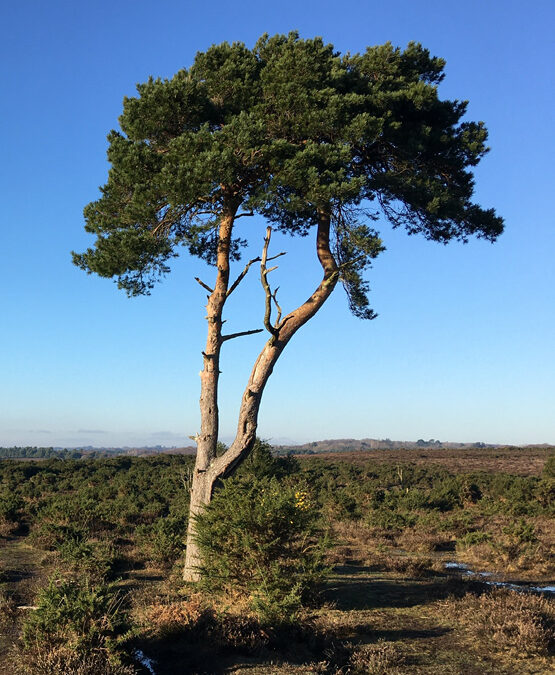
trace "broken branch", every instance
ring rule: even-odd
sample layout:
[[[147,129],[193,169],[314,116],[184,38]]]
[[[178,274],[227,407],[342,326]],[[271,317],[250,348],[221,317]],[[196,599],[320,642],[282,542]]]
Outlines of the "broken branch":
[[[234,291],[245,276],[248,272],[251,265],[256,262],[260,261],[259,256],[257,258],[250,260],[232,285],[227,292],[226,296],[228,297]]]
[[[268,260],[268,251],[271,235],[271,228],[269,225],[266,231],[261,262],[261,282],[265,292],[266,297],[265,302],[264,326],[272,336],[276,337],[278,332],[271,322],[271,313],[272,305],[273,295],[267,279],[267,274],[277,268],[275,267],[267,269],[266,265]]]
[[[254,330],[243,331],[227,335],[222,335],[221,337],[221,341],[224,342],[228,340],[233,339],[238,337],[250,335],[258,333],[263,332],[263,329],[252,329]]]
[[[195,276],[195,280],[206,290],[211,293],[215,292],[214,291],[214,289],[213,289],[203,282],[200,278],[196,277]]]

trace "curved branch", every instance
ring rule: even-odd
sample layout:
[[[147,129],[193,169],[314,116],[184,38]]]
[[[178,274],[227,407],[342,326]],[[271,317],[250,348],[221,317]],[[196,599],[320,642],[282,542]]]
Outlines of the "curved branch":
[[[318,210],[318,227],[316,241],[316,252],[324,273],[322,281],[307,301],[291,312],[276,327],[272,326],[272,336],[266,343],[254,365],[242,398],[236,437],[227,451],[212,462],[209,471],[213,481],[230,474],[234,469],[248,454],[256,438],[259,409],[264,388],[280,355],[291,338],[321,308],[336,286],[339,276],[339,269],[330,248],[330,211]],[[266,312],[273,299],[277,306],[274,293],[266,291]],[[265,244],[265,254],[268,247],[270,234],[267,229]],[[268,258],[263,254],[264,269]]]

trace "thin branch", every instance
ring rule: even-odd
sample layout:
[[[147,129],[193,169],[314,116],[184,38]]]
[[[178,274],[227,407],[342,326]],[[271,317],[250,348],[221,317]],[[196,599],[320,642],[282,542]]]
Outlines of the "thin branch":
[[[245,276],[248,272],[251,265],[256,262],[258,262],[261,260],[258,256],[257,258],[250,260],[247,264],[244,269],[232,285],[227,292],[227,298],[234,291]]]
[[[365,255],[361,255],[351,260],[349,260],[345,262],[338,265],[338,270],[341,271],[364,260],[366,256]]]
[[[277,287],[273,293],[272,298],[275,304],[277,312],[277,316],[276,321],[274,325],[276,329],[279,329],[281,320],[282,310],[277,300],[277,293],[279,289],[279,287]]]
[[[222,335],[221,337],[221,341],[224,342],[238,337],[250,335],[258,333],[263,332],[263,329],[252,329],[254,330],[243,331],[227,335]]]
[[[214,291],[214,289],[213,289],[203,282],[200,278],[196,277],[195,276],[195,280],[206,290],[211,293],[215,292]]]
[[[280,253],[274,256],[270,257],[267,258],[267,262],[269,262],[278,258],[286,254],[286,252],[280,252]]]
[[[266,265],[268,260],[268,249],[270,241],[272,229],[269,225],[266,231],[261,262],[261,282],[265,292],[266,297],[265,302],[264,326],[272,336],[276,336],[278,332],[276,328],[271,323],[271,312],[273,295],[267,279],[268,273],[277,268],[275,267],[267,269]]]
[[[250,211],[251,212],[244,212],[235,216],[235,220],[236,220],[242,217],[250,217],[255,215],[254,212]]]
[[[193,211],[192,213],[192,217],[197,217],[203,215],[219,215],[220,212],[217,210],[204,210],[202,211]]]

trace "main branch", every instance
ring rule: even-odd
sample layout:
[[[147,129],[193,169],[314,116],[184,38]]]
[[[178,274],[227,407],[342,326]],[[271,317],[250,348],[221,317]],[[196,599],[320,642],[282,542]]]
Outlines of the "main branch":
[[[271,326],[268,306],[275,294],[263,283],[266,293],[265,318],[270,323],[272,335],[265,345],[255,362],[242,398],[236,436],[230,448],[213,462],[210,471],[215,480],[229,475],[238,464],[247,456],[255,441],[258,422],[258,416],[262,395],[267,382],[279,357],[294,334],[318,312],[333,291],[338,281],[339,271],[334,257],[330,249],[330,211],[322,208],[318,213],[318,226],[316,240],[316,252],[324,274],[320,284],[307,300],[280,321],[281,309],[278,304],[278,322]],[[264,266],[268,260],[267,253],[270,235],[267,230],[262,258]]]

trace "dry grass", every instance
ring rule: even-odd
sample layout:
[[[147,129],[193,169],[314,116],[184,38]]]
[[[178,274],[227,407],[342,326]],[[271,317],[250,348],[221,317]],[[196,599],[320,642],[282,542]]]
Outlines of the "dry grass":
[[[515,520],[505,516],[498,515],[487,520],[480,531],[485,533],[489,536],[489,540],[467,545],[463,541],[457,543],[457,559],[467,564],[474,569],[493,572],[504,575],[511,575],[517,573],[519,578],[533,580],[548,578],[553,574],[553,553],[555,549],[555,529],[552,521],[544,516],[531,519],[535,529],[534,541],[521,541],[507,530],[514,524]]]
[[[402,668],[405,664],[405,659],[398,646],[390,642],[383,640],[379,640],[374,644],[361,645],[353,649],[352,653],[349,660],[349,664],[344,672],[355,675],[396,675],[407,671]]]
[[[195,593],[188,599],[169,602],[156,602],[134,610],[134,618],[137,626],[141,627],[143,638],[163,642],[174,638],[190,643],[200,641],[211,644],[213,648],[222,647],[227,648],[253,650],[263,647],[268,643],[269,636],[255,616],[248,610],[244,603],[239,602],[225,607],[215,605],[206,597]]]
[[[360,465],[370,461],[389,463],[413,462],[420,465],[440,465],[455,473],[469,473],[477,471],[485,471],[489,473],[497,473],[501,472],[525,476],[540,476],[549,453],[546,448],[508,448],[481,449],[475,448],[460,448],[379,450],[357,451],[353,452],[321,453],[306,457],[314,457],[335,462],[342,461]]]
[[[20,524],[4,517],[0,517],[0,537],[8,537],[14,533],[20,528]]]
[[[443,608],[448,616],[455,620],[469,640],[476,645],[501,652],[509,652],[520,657],[524,655],[548,655],[552,652],[555,641],[555,603],[551,600],[541,596],[528,595],[504,590],[496,590],[479,596],[470,594],[456,600],[450,599],[443,603]]]
[[[407,528],[400,533],[395,539],[395,544],[402,549],[407,551],[419,553],[428,553],[440,551],[453,550],[455,546],[455,539],[447,533],[438,533],[434,531],[411,528]]]
[[[37,649],[33,654],[25,654],[21,661],[17,672],[23,675],[68,675],[135,675],[138,671],[133,667],[111,662],[104,651],[98,650],[81,654],[68,647],[57,647],[49,649]]]
[[[141,608],[135,612],[136,623],[140,626],[150,635],[163,638],[193,630],[197,630],[212,620],[213,613],[199,595],[187,600],[165,603],[157,603]]]
[[[101,650],[87,651],[86,655],[67,647],[60,646],[55,648],[35,650],[32,654],[27,653],[20,655],[19,663],[15,663],[16,672],[24,675],[136,675],[138,671],[133,667],[111,662],[106,653]]]

